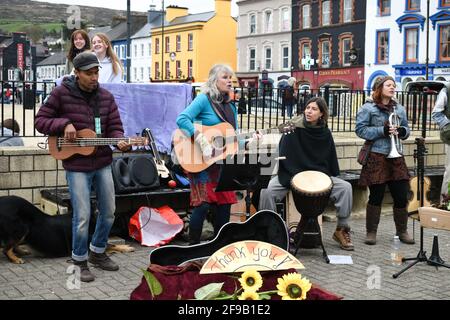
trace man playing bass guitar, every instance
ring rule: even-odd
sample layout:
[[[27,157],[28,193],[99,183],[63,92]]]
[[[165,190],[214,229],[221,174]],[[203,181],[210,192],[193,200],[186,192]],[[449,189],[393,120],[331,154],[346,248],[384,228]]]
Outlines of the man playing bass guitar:
[[[87,261],[105,270],[112,271],[117,271],[120,267],[105,254],[108,236],[114,220],[115,204],[115,193],[111,170],[112,156],[112,149],[108,146],[99,146],[92,154],[86,155],[76,154],[62,162],[65,169],[73,211],[72,230],[72,257],[74,264],[80,268],[80,281],[89,282],[95,279],[88,267]],[[38,131],[47,135],[62,135],[69,140],[76,140],[78,130],[91,129],[100,137],[109,138],[122,138],[124,133],[118,109],[112,94],[98,85],[99,69],[99,63],[97,58],[91,51],[78,54],[73,61],[75,76],[64,78],[62,84],[53,89],[49,97],[44,103],[36,116],[35,125]],[[88,229],[91,211],[90,207],[90,194],[92,186],[96,189],[99,213],[94,234],[88,248]],[[117,147],[122,151],[130,150],[130,145],[125,140],[117,142]]]

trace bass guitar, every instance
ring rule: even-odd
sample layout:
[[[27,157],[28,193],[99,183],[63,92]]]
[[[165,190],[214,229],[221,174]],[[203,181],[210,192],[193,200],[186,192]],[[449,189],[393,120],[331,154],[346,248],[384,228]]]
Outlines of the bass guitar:
[[[204,158],[200,147],[192,137],[187,137],[182,130],[178,129],[175,132],[173,137],[174,151],[178,161],[182,168],[188,172],[195,173],[202,171],[218,161],[224,159],[237,153],[238,149],[238,141],[246,137],[250,137],[257,132],[262,134],[266,134],[275,131],[284,134],[288,134],[295,130],[295,124],[288,122],[281,125],[275,128],[266,129],[247,133],[237,134],[232,126],[228,122],[224,122],[211,126],[206,126],[198,124],[194,124],[195,130],[202,133],[210,143],[213,149],[213,155],[208,158]]]
[[[149,144],[152,150],[153,156],[154,154],[154,159],[158,174],[159,174],[160,178],[166,179],[170,177],[170,172],[166,166],[164,160],[162,160],[158,151],[156,147],[155,140],[150,129],[149,128],[145,128],[142,133],[142,136],[146,136],[148,138]]]
[[[149,140],[145,137],[121,138],[98,138],[95,132],[89,129],[83,129],[78,131],[77,132],[77,137],[71,141],[63,137],[55,136],[50,136],[48,139],[48,146],[50,154],[57,160],[65,160],[77,154],[87,156],[95,152],[97,146],[117,145],[120,141],[126,141],[128,144],[142,146],[147,144]]]

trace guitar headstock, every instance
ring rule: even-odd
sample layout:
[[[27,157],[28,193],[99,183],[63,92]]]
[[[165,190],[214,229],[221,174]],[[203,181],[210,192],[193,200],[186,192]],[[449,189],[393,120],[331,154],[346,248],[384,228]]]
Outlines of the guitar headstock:
[[[292,121],[288,121],[284,123],[279,125],[278,128],[279,132],[283,134],[288,134],[292,133],[295,129],[296,128],[295,123],[292,122]]]
[[[142,130],[141,136],[146,138],[148,143],[147,143],[148,145],[155,141],[151,131],[149,128],[146,128]]]

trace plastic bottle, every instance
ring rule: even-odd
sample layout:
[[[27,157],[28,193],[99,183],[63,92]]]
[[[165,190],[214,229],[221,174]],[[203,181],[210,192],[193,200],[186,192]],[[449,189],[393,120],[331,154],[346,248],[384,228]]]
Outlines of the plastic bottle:
[[[400,253],[400,240],[398,236],[394,236],[394,238],[392,246],[391,257],[391,261],[392,265],[397,266],[402,264],[402,256]]]

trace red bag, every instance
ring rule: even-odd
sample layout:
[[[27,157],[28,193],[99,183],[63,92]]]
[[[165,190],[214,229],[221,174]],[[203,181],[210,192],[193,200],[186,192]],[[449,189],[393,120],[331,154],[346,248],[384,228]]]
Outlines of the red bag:
[[[157,208],[141,207],[131,218],[129,224],[129,235],[143,245],[148,246],[158,246],[169,243],[183,228],[183,222],[176,212],[168,206],[162,206],[164,207]]]
[[[373,141],[366,140],[358,154],[357,162],[363,166],[367,164],[367,162],[373,143]]]

